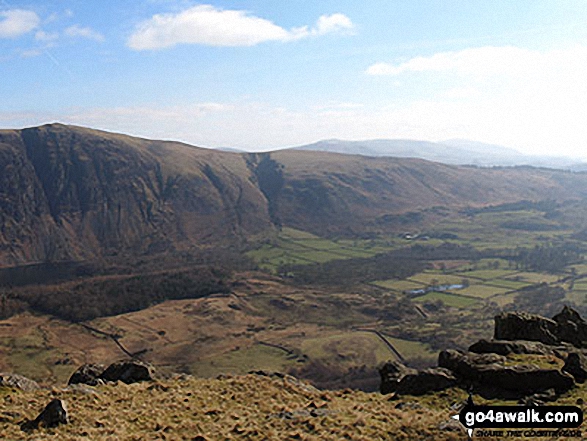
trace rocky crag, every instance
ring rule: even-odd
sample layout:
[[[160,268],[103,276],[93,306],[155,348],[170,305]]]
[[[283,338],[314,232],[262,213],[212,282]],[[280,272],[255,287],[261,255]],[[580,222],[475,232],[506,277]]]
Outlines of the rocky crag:
[[[468,351],[445,350],[439,353],[438,367],[417,371],[394,361],[386,364],[381,368],[381,392],[385,394],[394,393],[400,395],[420,395],[455,387],[479,394],[487,398],[518,399],[522,402],[538,403],[555,400],[587,379],[587,322],[575,311],[565,306],[562,311],[551,319],[521,312],[503,313],[495,317],[495,331],[493,340],[481,340],[470,346]]]

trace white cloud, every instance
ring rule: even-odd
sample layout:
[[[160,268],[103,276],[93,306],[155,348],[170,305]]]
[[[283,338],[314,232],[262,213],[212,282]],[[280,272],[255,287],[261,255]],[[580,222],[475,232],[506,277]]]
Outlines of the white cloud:
[[[13,10],[0,11],[0,38],[14,38],[25,34],[37,28],[40,23],[40,18],[35,12],[21,9],[11,9]]]
[[[322,35],[330,33],[339,32],[348,32],[352,30],[354,26],[352,22],[348,17],[340,13],[336,13],[331,15],[323,15],[318,19],[314,33],[318,35]]]
[[[70,37],[75,37],[84,38],[92,40],[99,42],[103,42],[105,39],[103,35],[94,30],[89,27],[82,27],[76,24],[67,28],[64,34]]]
[[[266,19],[254,16],[245,11],[239,10],[222,10],[209,5],[200,5],[188,9],[176,14],[158,14],[140,24],[130,37],[127,43],[130,48],[136,50],[151,50],[172,47],[178,44],[196,44],[212,46],[251,46],[268,41],[291,41],[310,36],[351,30],[353,26],[351,20],[342,14],[324,15],[319,18],[315,28],[310,29],[306,26],[287,30]]]

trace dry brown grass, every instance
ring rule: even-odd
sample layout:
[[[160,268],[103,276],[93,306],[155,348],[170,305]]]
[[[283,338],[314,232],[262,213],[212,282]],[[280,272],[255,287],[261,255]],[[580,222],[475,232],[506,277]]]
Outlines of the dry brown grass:
[[[253,440],[280,440],[291,439],[314,440],[407,440],[434,439],[441,440],[462,439],[463,433],[443,432],[437,429],[439,423],[448,419],[449,410],[437,411],[423,407],[396,409],[397,401],[391,401],[384,396],[353,391],[325,392],[314,390],[292,379],[271,378],[250,375],[209,380],[186,377],[152,383],[126,385],[121,383],[93,388],[81,388],[72,390],[55,388],[32,393],[5,391],[0,399],[0,438],[8,440],[30,439],[39,440],[81,440],[191,440],[201,436],[208,440],[242,439]],[[21,431],[18,423],[25,418],[33,419],[52,398],[64,399],[69,412],[70,424],[53,429],[41,429],[28,435]]]

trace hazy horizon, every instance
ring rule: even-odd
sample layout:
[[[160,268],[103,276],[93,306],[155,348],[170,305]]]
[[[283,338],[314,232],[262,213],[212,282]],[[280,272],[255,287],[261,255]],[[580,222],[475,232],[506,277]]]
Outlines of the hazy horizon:
[[[52,1],[0,1],[0,74],[3,80],[0,128],[31,126],[56,121],[156,139],[172,139],[213,148],[232,147],[249,150],[264,150],[303,145],[330,138],[349,140],[410,139],[437,142],[456,138],[506,146],[527,154],[585,158],[587,87],[583,79],[587,64],[587,11],[580,0],[554,4],[548,1],[494,2],[490,4],[436,3],[417,1],[404,3],[335,1],[286,3],[220,0],[204,4],[181,0],[146,0],[127,4],[111,1]]]

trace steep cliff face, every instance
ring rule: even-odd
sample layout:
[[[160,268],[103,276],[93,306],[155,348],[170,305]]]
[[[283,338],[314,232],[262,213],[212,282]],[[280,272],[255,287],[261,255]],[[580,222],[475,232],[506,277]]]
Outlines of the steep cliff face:
[[[62,125],[51,125],[19,131],[0,131],[0,166],[3,172],[0,178],[0,264],[5,265],[51,260],[94,260],[102,256],[123,252],[138,254],[180,250],[207,244],[240,243],[250,236],[271,228],[265,198],[257,187],[244,159],[239,155],[205,150],[177,143],[157,142]]]

